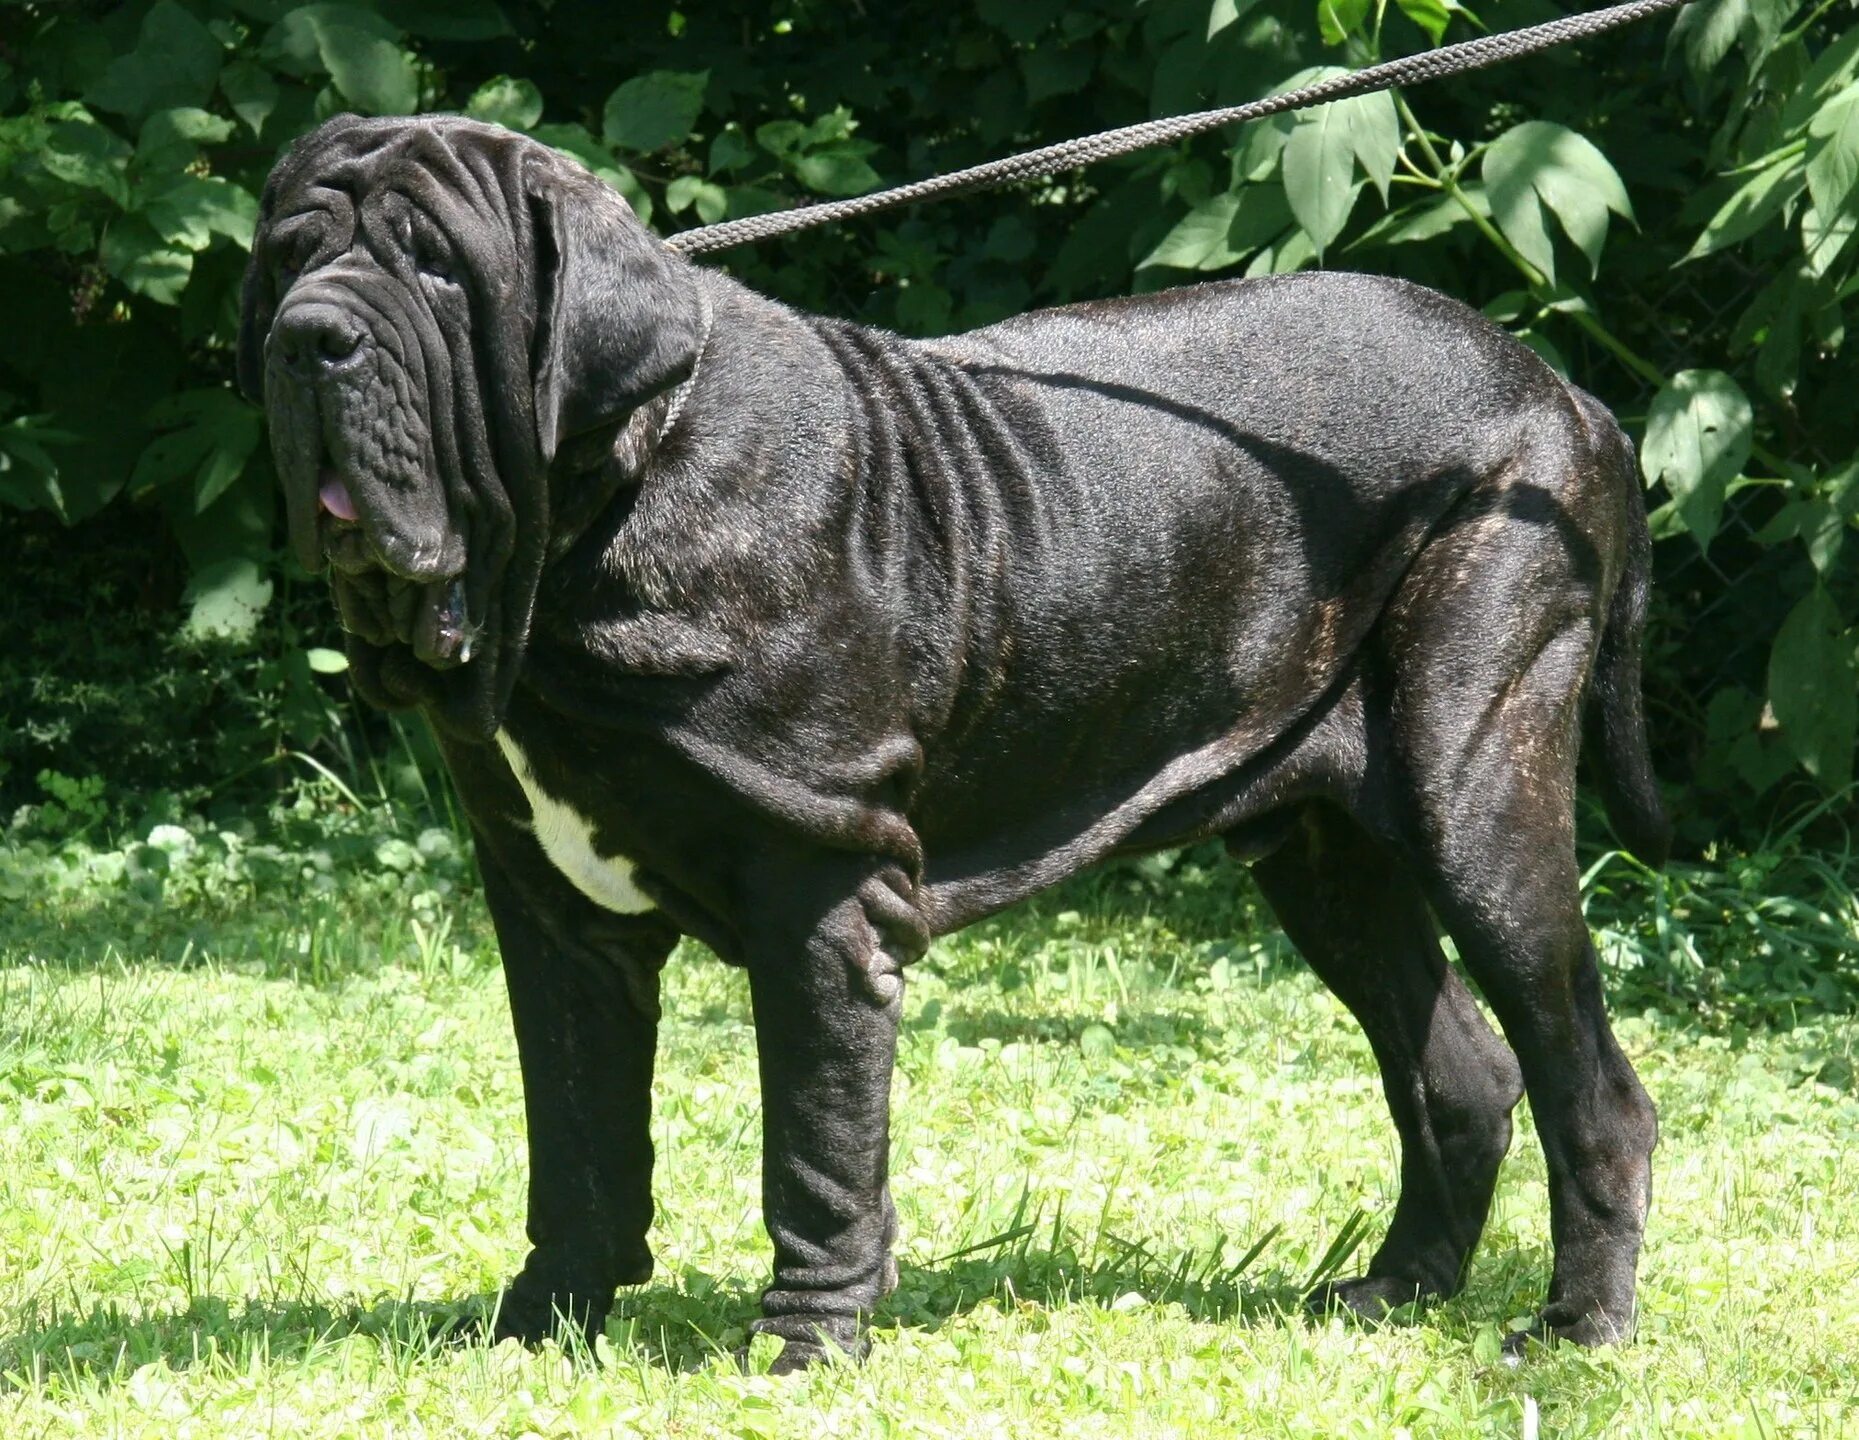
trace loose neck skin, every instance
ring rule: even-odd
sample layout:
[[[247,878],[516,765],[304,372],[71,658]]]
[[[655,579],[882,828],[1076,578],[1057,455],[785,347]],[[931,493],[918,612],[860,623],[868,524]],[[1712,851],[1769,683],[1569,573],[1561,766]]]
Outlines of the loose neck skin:
[[[602,426],[564,441],[551,467],[551,484],[555,499],[548,554],[551,563],[569,553],[602,515],[612,507],[621,491],[641,485],[656,453],[677,422],[697,382],[714,315],[707,287],[702,293],[705,332],[689,374],[630,413],[616,428]]]
[[[580,649],[588,627],[652,621],[659,631],[671,620],[741,630],[740,642],[795,600],[796,566],[771,560],[816,542],[824,511],[838,505],[833,477],[846,446],[845,380],[810,319],[715,272],[680,264],[680,272],[696,288],[701,322],[690,368],[680,380],[633,411],[613,432],[577,436],[564,443],[552,469],[552,544],[543,584],[551,599],[542,609],[560,642]],[[713,634],[700,648],[712,655],[720,642]]]

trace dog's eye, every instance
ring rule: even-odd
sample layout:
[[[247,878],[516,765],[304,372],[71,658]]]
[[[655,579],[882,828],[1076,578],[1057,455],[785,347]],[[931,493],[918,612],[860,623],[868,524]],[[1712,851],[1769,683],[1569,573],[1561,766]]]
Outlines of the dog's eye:
[[[442,233],[421,214],[415,212],[409,219],[404,240],[410,250],[416,271],[425,277],[447,283],[454,281],[454,265],[450,247]]]
[[[280,246],[276,253],[276,267],[280,281],[286,285],[292,283],[313,261],[319,247],[317,237],[312,233],[301,232]]]
[[[415,266],[420,273],[430,278],[442,281],[449,282],[454,278],[449,259],[431,249],[420,247],[415,252]]]

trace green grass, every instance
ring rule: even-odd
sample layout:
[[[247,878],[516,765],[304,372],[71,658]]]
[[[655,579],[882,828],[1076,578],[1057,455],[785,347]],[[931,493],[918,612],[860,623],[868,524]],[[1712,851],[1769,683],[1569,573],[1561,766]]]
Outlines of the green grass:
[[[1189,862],[1114,870],[940,944],[913,976],[895,1095],[894,1163],[903,1272],[867,1365],[778,1380],[730,1365],[769,1265],[759,1214],[754,1045],[742,978],[688,946],[671,968],[657,1092],[659,1275],[623,1298],[595,1355],[434,1344],[430,1322],[481,1305],[523,1254],[520,1083],[494,949],[477,900],[394,885],[270,882],[158,901],[153,890],[22,898],[0,913],[0,1436],[671,1435],[675,1436],[1522,1435],[1532,1405],[1544,1436],[1830,1435],[1859,1430],[1859,1031],[1846,982],[1789,989],[1782,1019],[1760,1007],[1760,877],[1683,870],[1658,893],[1621,863],[1597,877],[1622,1039],[1663,1112],[1638,1343],[1613,1353],[1554,1352],[1513,1370],[1495,1359],[1499,1332],[1540,1305],[1549,1265],[1543,1161],[1525,1122],[1465,1294],[1380,1330],[1302,1315],[1297,1295],[1357,1235],[1372,1248],[1393,1198],[1397,1153],[1369,1053],[1353,1023],[1284,949],[1238,869]],[[1848,869],[1804,905],[1826,936],[1855,936]],[[1741,947],[1727,983],[1676,945],[1650,947],[1659,929]]]

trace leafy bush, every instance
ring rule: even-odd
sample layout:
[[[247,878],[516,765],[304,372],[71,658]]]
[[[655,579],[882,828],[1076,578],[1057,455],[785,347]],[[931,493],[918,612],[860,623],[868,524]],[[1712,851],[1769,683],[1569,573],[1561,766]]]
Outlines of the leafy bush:
[[[747,282],[795,303],[921,333],[986,323],[1031,305],[1322,264],[1399,274],[1468,299],[1615,407],[1636,435],[1654,506],[1661,585],[1649,682],[1663,773],[1688,787],[1680,825],[1697,845],[1738,819],[1752,835],[1798,791],[1838,795],[1851,784],[1854,745],[1859,423],[1844,319],[1859,271],[1859,39],[1836,0],[1698,0],[1680,16],[1408,95],[1366,97],[1004,192],[902,213],[722,257]],[[86,518],[119,510],[162,517],[143,543],[186,556],[192,629],[257,633],[291,587],[275,546],[273,484],[256,414],[228,387],[238,285],[261,179],[281,145],[330,112],[456,109],[518,128],[581,158],[665,230],[937,172],[1077,133],[1250,97],[1316,74],[1559,13],[1545,0],[1466,8],[1451,0],[974,0],[965,6],[732,0],[684,9],[562,0],[398,0],[290,5],[277,0],[139,0],[121,7],[0,0],[0,293],[15,327],[0,369],[0,508],[46,510],[75,526],[68,562],[82,569]],[[286,640],[259,663],[275,666],[321,647]]]

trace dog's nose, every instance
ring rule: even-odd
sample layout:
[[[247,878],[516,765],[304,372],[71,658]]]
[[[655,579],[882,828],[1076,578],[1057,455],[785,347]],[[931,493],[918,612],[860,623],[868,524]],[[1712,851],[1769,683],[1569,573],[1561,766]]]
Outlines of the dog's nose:
[[[347,361],[359,350],[364,333],[359,321],[340,306],[324,303],[306,303],[292,307],[275,321],[271,342],[285,367],[299,378],[310,379]]]

